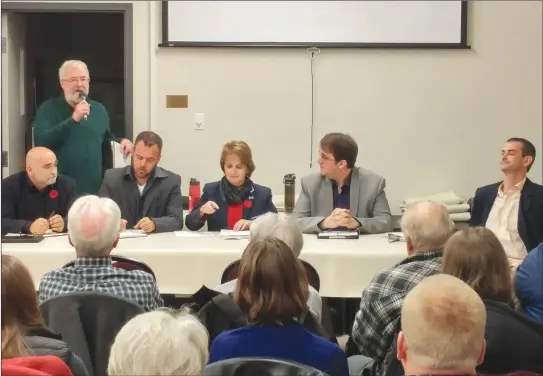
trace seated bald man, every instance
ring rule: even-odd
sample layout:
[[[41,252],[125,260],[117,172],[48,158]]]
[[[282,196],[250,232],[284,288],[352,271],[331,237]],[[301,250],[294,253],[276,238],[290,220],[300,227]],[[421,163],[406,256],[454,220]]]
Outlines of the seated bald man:
[[[27,153],[25,170],[11,175],[2,180],[1,191],[1,228],[2,234],[17,233],[42,235],[49,231],[62,232],[66,230],[66,217],[70,206],[75,198],[76,184],[74,180],[66,176],[58,175],[56,155],[50,150],[44,147],[35,147]]]

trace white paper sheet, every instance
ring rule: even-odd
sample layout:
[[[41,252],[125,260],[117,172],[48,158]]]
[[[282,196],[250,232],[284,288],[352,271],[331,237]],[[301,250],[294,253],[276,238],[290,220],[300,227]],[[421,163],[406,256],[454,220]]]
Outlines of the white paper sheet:
[[[68,235],[68,234],[64,232],[62,233],[53,232],[52,230],[47,230],[45,234],[41,235],[44,237],[51,237],[64,236]],[[14,237],[27,236],[28,234],[9,233],[4,236],[6,237]]]
[[[112,141],[111,144],[113,156],[113,166],[114,168],[123,167],[131,164],[131,155],[129,155],[125,157],[121,151],[119,143]]]
[[[248,239],[249,237],[250,232],[248,231],[243,231],[225,230],[221,230],[220,235],[218,235],[222,238],[229,239]]]
[[[133,238],[144,237],[149,236],[142,230],[134,230],[128,229],[130,230],[127,230],[120,232],[120,239],[129,238]]]

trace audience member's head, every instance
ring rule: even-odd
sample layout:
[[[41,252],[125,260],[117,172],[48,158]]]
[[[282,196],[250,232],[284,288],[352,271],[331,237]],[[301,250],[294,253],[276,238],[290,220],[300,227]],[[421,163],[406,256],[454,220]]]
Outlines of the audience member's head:
[[[234,186],[241,186],[245,183],[246,178],[250,178],[256,167],[254,163],[251,150],[248,144],[243,141],[230,141],[223,146],[220,159],[220,166],[228,182]]]
[[[412,204],[407,206],[401,220],[401,226],[406,242],[408,253],[409,255],[419,252],[425,252],[442,248],[455,230],[455,225],[449,216],[445,206],[436,202],[426,201]]]
[[[135,176],[139,179],[148,179],[153,174],[155,169],[161,158],[161,153],[163,145],[162,138],[154,132],[150,131],[144,131],[139,133],[134,143],[134,148],[132,162]]]
[[[483,227],[473,227],[456,232],[445,245],[442,263],[442,272],[457,277],[473,288],[481,298],[502,302],[514,307],[514,296],[509,265],[507,257],[503,247],[492,231]]]
[[[160,309],[139,315],[132,319],[119,331],[111,348],[107,372],[109,376],[183,375],[192,376],[201,375],[208,361],[208,347],[209,337],[206,329],[196,317],[184,310],[178,311],[167,309]]]
[[[483,362],[485,350],[485,340],[486,310],[481,298],[467,284],[456,278],[448,275],[441,274],[428,277],[423,280],[409,292],[404,301],[401,313],[401,324],[402,330],[398,336],[397,357],[402,362],[405,374],[476,374],[475,368]]]
[[[252,224],[250,230],[250,240],[254,240],[266,237],[270,237],[279,239],[289,246],[294,253],[296,257],[299,257],[303,247],[303,236],[299,227],[296,223],[294,217],[270,212],[256,218]]]
[[[535,160],[536,152],[535,146],[529,141],[523,138],[514,137],[507,140],[507,141],[502,152],[502,156],[500,166],[502,171],[506,174],[520,174],[525,175],[531,168]]]
[[[78,257],[107,257],[116,246],[119,238],[121,213],[117,204],[112,200],[108,198],[102,198],[92,195],[79,197],[72,205],[68,214],[68,234],[70,242],[74,247]]]
[[[252,240],[244,251],[240,263],[236,288],[234,294],[234,299],[243,312],[247,315],[249,322],[253,324],[272,324],[279,321],[286,322],[294,318],[298,318],[307,312],[308,282],[303,265],[290,248],[282,241],[276,238],[265,237]]]
[[[1,290],[2,288],[1,313],[1,332],[2,342],[1,355],[3,359],[26,356],[30,355],[27,347],[23,339],[25,329],[32,326],[42,326],[44,325],[42,316],[38,307],[38,301],[35,287],[30,273],[24,264],[16,258],[2,253],[1,257],[2,263]]]
[[[318,162],[321,175],[325,176],[331,179],[344,179],[349,173],[354,166],[358,155],[358,147],[356,142],[350,135],[341,133],[327,133],[320,141],[320,146]]]
[[[55,154],[50,150],[44,147],[35,147],[28,151],[26,158],[26,172],[33,185],[39,190],[55,183],[58,175],[57,166],[57,159]]]

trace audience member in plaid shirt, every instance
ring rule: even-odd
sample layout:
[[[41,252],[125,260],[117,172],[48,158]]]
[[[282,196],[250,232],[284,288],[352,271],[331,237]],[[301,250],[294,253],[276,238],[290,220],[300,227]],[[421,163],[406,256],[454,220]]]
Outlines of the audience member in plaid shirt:
[[[361,353],[374,359],[376,363],[380,364],[393,342],[397,331],[397,321],[400,317],[403,301],[408,292],[427,276],[439,273],[442,259],[442,247],[454,231],[454,223],[450,220],[447,210],[443,205],[432,202],[422,202],[411,205],[407,208],[402,218],[402,229],[406,243],[408,257],[391,268],[380,272],[363,292],[359,311],[356,315],[352,333],[353,340],[357,345]]]
[[[74,266],[58,269],[45,274],[40,282],[39,291],[40,302],[61,295],[73,292],[96,291],[108,293],[131,300],[140,305],[147,311],[163,306],[163,301],[160,295],[155,281],[152,275],[143,271],[128,271],[113,267],[110,253],[117,244],[119,237],[121,214],[118,205],[110,199],[89,195],[80,198],[74,202],[68,214],[68,233],[71,244],[75,247],[77,258]]]

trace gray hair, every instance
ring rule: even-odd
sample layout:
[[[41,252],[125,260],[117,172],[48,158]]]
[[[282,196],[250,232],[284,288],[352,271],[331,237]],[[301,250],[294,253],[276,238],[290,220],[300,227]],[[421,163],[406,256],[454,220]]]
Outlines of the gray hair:
[[[59,69],[59,79],[62,80],[64,79],[66,71],[68,68],[75,67],[84,68],[88,73],[89,71],[87,66],[83,61],[77,60],[68,60],[63,63]]]
[[[78,256],[95,257],[106,255],[112,250],[114,244],[119,237],[121,213],[119,207],[113,200],[92,195],[88,195],[78,198],[72,205],[68,214],[68,234],[71,242],[75,248]]]
[[[185,308],[178,312],[166,308],[138,315],[132,319],[119,331],[111,348],[107,372],[111,376],[129,375],[133,376],[144,375],[185,375],[189,376],[202,375],[209,358],[209,335],[203,324]]]
[[[255,219],[250,228],[250,239],[251,241],[259,238],[270,237],[278,239],[284,242],[292,250],[296,257],[299,257],[303,247],[303,235],[292,216],[283,215],[269,212]]]
[[[454,233],[455,225],[448,215],[447,208],[442,204],[430,201],[425,201],[412,204],[407,207],[401,219],[401,227],[405,238],[410,240],[415,251],[425,251],[442,248],[451,235]]]

